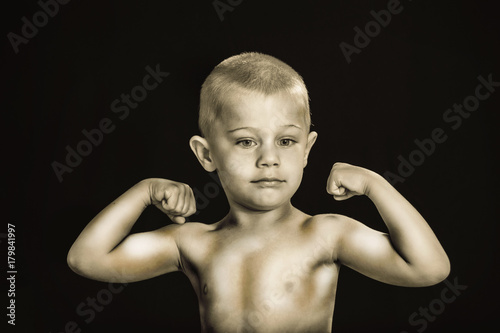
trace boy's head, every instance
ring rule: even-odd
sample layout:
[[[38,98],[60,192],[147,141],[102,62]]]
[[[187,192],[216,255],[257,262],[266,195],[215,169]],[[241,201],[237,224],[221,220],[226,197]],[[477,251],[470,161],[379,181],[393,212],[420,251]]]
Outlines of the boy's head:
[[[310,150],[316,139],[318,133],[310,132],[310,117],[307,91],[302,79],[292,68],[271,56],[255,53],[244,53],[224,61],[215,68],[202,86],[200,109],[200,128],[204,137],[195,136],[190,139],[190,146],[205,170],[218,172],[222,185],[230,203],[255,210],[264,210],[273,209],[287,203],[299,187]]]
[[[280,93],[286,93],[303,111],[305,124],[308,128],[311,123],[308,92],[301,76],[292,68],[283,62],[269,55],[253,52],[249,52],[230,57],[215,67],[203,83],[200,96],[199,127],[202,134],[205,138],[210,138],[216,121],[224,116],[223,111],[227,108],[230,98],[245,92],[254,92],[269,95]]]

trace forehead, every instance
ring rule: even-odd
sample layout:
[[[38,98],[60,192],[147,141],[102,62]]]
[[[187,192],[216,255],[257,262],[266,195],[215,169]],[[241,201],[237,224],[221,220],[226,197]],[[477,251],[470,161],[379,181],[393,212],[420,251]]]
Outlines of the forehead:
[[[290,125],[294,125],[301,128],[306,128],[305,114],[306,110],[301,101],[300,97],[286,92],[280,92],[270,95],[238,88],[226,97],[226,102],[221,113],[216,121],[225,128],[251,127],[258,128],[272,128]]]

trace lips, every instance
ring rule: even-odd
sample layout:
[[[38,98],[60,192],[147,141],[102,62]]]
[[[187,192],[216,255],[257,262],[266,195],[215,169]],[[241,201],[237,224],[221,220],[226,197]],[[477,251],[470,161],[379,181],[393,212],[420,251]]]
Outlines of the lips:
[[[285,180],[272,177],[267,177],[259,179],[252,181],[251,182],[251,183],[255,183],[260,185],[269,186],[275,186],[285,182]]]

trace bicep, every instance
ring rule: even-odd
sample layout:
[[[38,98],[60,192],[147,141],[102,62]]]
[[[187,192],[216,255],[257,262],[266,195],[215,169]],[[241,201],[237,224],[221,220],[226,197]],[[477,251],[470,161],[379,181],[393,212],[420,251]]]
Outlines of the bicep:
[[[180,255],[176,240],[178,235],[180,225],[170,225],[153,231],[141,233],[132,234],[127,237],[114,249],[104,257],[100,264],[100,268],[102,276],[99,280],[104,280],[114,282],[132,282],[152,278],[159,275],[174,271],[180,270]]]
[[[342,221],[337,244],[336,254],[338,262],[355,270],[362,274],[379,281],[390,284],[404,286],[410,286],[417,285],[411,267],[392,245],[389,235],[370,228],[359,222],[349,218],[346,218]]]

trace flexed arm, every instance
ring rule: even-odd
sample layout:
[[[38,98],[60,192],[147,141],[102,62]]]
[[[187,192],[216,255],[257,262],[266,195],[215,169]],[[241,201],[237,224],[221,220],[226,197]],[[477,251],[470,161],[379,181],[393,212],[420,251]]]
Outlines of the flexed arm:
[[[386,283],[407,286],[425,286],[434,284],[444,280],[449,273],[450,265],[447,255],[433,232],[425,220],[414,207],[381,176],[369,170],[343,163],[336,163],[333,167],[328,181],[327,190],[337,200],[344,200],[356,195],[366,195],[370,198],[377,208],[388,229],[389,234],[378,232],[352,219],[344,218],[341,223],[342,230],[337,251],[338,261],[366,275]]]
[[[164,179],[148,179],[138,183],[102,210],[85,228],[72,246],[68,254],[68,264],[77,273],[93,279],[112,282],[128,282],[142,280],[180,269],[180,258],[178,248],[178,241],[180,225],[185,222],[185,217],[193,214],[196,210],[194,196],[188,185]],[[177,225],[169,225],[154,231],[129,235],[131,229],[145,208],[150,205],[155,205],[172,219]]]

